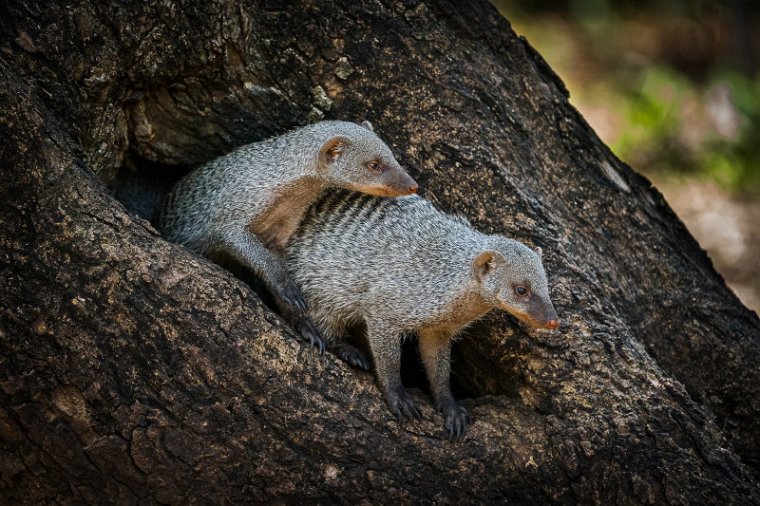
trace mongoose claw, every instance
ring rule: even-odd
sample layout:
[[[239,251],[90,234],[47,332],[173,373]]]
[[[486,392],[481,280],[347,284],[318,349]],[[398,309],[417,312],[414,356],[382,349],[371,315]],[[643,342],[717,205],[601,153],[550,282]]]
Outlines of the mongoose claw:
[[[347,359],[348,363],[353,366],[368,371],[370,370],[370,364],[369,360],[366,355],[359,351],[359,355],[356,355]]]
[[[324,353],[326,346],[326,341],[320,334],[312,322],[307,317],[300,317],[294,324],[294,326],[299,333],[314,346],[316,346],[319,350],[320,356]]]
[[[443,406],[441,410],[443,412],[444,420],[444,425],[448,433],[449,440],[452,441],[456,440],[463,436],[466,430],[472,422],[472,419],[466,409],[453,401]]]
[[[337,355],[342,360],[354,367],[366,370],[370,370],[370,362],[366,354],[351,344],[345,343],[339,343],[330,350]]]
[[[386,395],[387,401],[391,410],[396,416],[399,422],[405,419],[413,422],[421,419],[421,414],[415,403],[409,395],[405,388],[402,386]]]
[[[286,304],[296,308],[301,313],[305,313],[308,308],[306,301],[298,286],[291,282],[288,282],[282,290],[281,297]]]

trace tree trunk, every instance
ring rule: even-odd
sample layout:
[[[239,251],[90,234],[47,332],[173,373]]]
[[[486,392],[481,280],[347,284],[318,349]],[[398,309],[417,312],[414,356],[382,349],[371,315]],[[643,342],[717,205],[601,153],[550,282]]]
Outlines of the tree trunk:
[[[323,2],[283,8],[278,2],[254,1],[107,3],[95,1],[41,7],[35,0],[6,5],[0,19],[0,159],[3,183],[0,196],[0,502],[5,504],[63,502],[219,503],[248,501],[433,502],[760,504],[760,367],[760,321],[727,288],[704,253],[650,183],[615,158],[568,103],[566,89],[540,56],[486,2],[407,1],[403,3]],[[299,340],[247,285],[211,263],[161,239],[148,222],[129,214],[108,190],[134,170],[160,181],[235,147],[322,118],[369,119],[437,206],[466,215],[477,228],[542,246],[554,302],[565,323],[557,336],[528,331],[506,315],[494,313],[472,328],[455,348],[453,381],[476,421],[462,442],[449,443],[425,393],[416,390],[425,421],[400,426],[388,411],[371,375],[350,368]]]

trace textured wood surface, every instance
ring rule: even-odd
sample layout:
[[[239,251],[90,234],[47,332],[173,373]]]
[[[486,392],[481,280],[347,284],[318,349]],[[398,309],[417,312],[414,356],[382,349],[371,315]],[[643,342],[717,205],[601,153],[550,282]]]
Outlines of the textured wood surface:
[[[50,5],[21,0],[0,7],[0,397],[0,503],[224,503],[250,501],[437,502],[760,504],[760,367],[760,322],[727,288],[703,252],[650,183],[615,158],[568,103],[566,89],[537,53],[486,2],[309,2],[286,7],[277,2],[90,2]],[[162,240],[149,223],[126,212],[108,189],[133,169],[159,183],[229,149],[322,118],[369,119],[434,202],[446,211],[462,213],[484,232],[501,232],[543,249],[554,301],[564,324],[559,335],[530,333],[506,315],[494,313],[471,329],[454,350],[454,385],[476,421],[462,442],[449,443],[425,393],[415,392],[425,420],[401,427],[390,414],[370,374],[350,369],[330,356],[320,357],[269,311],[249,287],[220,268]]]

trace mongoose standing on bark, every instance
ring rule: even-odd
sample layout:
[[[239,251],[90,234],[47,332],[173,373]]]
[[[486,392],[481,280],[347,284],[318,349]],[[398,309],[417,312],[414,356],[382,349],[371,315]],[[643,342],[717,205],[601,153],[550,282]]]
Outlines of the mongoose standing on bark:
[[[287,264],[291,275],[301,288],[309,305],[309,315],[328,340],[328,348],[353,365],[369,369],[369,362],[361,351],[342,340],[348,329],[364,322],[378,380],[391,411],[399,417],[419,418],[419,411],[403,386],[400,377],[401,340],[406,333],[417,332],[419,347],[437,409],[443,413],[449,437],[459,437],[471,422],[467,411],[455,402],[449,387],[451,340],[461,329],[493,308],[503,309],[532,326],[556,329],[559,325],[558,317],[550,300],[540,252],[500,235],[485,235],[475,230],[462,218],[451,217],[438,211],[425,199],[415,196],[392,199],[380,199],[345,191],[330,191],[310,209],[287,249]]]
[[[179,181],[166,198],[159,219],[159,228],[167,239],[217,261],[228,257],[254,271],[266,284],[283,316],[307,339],[322,348],[324,342],[305,315],[306,303],[300,291],[288,275],[281,258],[282,251],[309,207],[327,187],[340,187],[378,196],[395,196],[413,194],[417,189],[417,184],[399,165],[389,148],[374,132],[368,121],[361,125],[342,121],[324,121],[294,130],[281,136],[243,146],[196,169]]]

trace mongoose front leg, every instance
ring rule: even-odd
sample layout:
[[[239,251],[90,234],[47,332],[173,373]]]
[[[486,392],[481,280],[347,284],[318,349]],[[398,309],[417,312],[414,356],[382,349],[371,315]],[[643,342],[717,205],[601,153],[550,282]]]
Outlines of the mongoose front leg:
[[[456,439],[462,436],[471,422],[471,418],[467,411],[455,401],[450,390],[450,366],[451,336],[447,333],[443,333],[430,330],[424,330],[419,333],[419,344],[421,356],[426,370],[436,407],[444,416],[445,427],[448,431],[450,439]]]
[[[390,409],[400,421],[404,418],[413,421],[421,418],[420,412],[401,382],[400,368],[401,364],[401,332],[383,325],[382,322],[375,322],[367,321],[368,339],[374,360],[376,376]]]
[[[301,291],[288,275],[282,260],[275,254],[266,248],[257,237],[243,229],[238,231],[224,233],[216,242],[216,250],[220,250],[230,255],[243,265],[252,270],[263,280],[273,295],[275,302],[283,317],[287,321],[308,341],[319,348],[320,353],[324,352],[326,344],[324,339],[319,333],[314,325],[305,313],[307,306]]]

